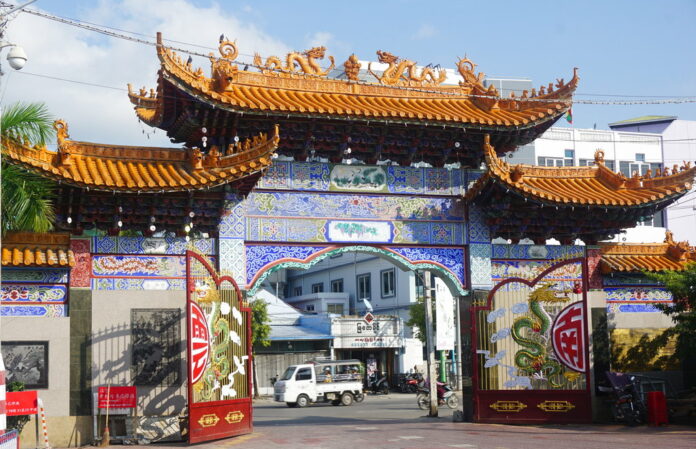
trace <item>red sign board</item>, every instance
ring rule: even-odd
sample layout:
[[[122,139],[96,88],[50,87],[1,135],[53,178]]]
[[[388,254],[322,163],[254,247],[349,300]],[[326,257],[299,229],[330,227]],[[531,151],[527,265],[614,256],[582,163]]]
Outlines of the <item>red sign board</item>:
[[[37,414],[38,413],[37,404],[37,391],[22,391],[18,392],[7,392],[6,397],[6,406],[7,416],[13,416]]]
[[[107,398],[107,387],[99,387],[98,392],[98,408],[107,408],[107,402],[108,404],[108,408],[136,408],[136,386],[112,386],[108,388],[108,401]]]

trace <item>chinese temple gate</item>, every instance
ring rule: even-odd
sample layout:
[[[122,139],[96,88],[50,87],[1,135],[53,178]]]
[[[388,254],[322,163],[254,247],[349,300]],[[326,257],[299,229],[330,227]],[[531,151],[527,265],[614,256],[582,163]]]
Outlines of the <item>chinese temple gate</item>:
[[[696,168],[626,178],[604,167],[602,150],[597,152],[594,166],[553,168],[509,164],[498,157],[534,140],[569,109],[579,76],[518,95],[502,99],[494,87],[483,87],[483,76],[469,59],[458,60],[459,84],[444,84],[445,74],[380,50],[376,56],[388,67],[380,74],[361,66],[354,54],[343,65],[343,79],[331,79],[319,64],[326,54],[323,46],[281,58],[256,58],[250,70],[237,61],[237,44],[221,41],[220,57],[210,56],[210,77],[163,45],[159,35],[157,53],[161,63],[156,89],[128,90],[139,120],[161,129],[184,148],[127,147],[70,140],[66,123],[57,121],[58,149],[29,148],[21,142],[5,141],[7,160],[59,182],[56,229],[72,232],[69,281],[70,296],[82,307],[57,309],[45,299],[14,304],[3,275],[3,315],[83,317],[74,330],[74,341],[91,334],[93,345],[80,364],[95,367],[93,373],[74,372],[81,389],[113,381],[129,384],[140,378],[140,415],[157,416],[189,415],[190,442],[251,431],[251,406],[198,412],[199,402],[223,400],[219,397],[205,399],[197,378],[212,367],[191,356],[222,344],[203,337],[212,324],[200,325],[215,306],[203,299],[199,275],[207,278],[208,292],[218,292],[226,311],[247,314],[238,284],[250,299],[270,272],[283,268],[306,268],[332,254],[351,251],[373,253],[407,269],[427,269],[441,277],[471,316],[470,328],[461,331],[470,364],[462,369],[472,383],[474,419],[491,422],[587,422],[591,418],[587,294],[602,287],[597,242],[664,208],[691,188]],[[149,342],[167,348],[162,357],[173,367],[185,354],[169,343],[187,338],[180,322],[187,313],[190,389],[182,387],[183,374],[175,369],[166,372],[141,364],[130,370],[116,371],[108,345],[117,330],[109,330],[109,320],[130,319],[122,334],[155,316],[155,327],[165,329]],[[25,263],[27,248],[3,246],[2,261],[16,273],[38,267],[37,262]],[[250,372],[249,346],[218,352],[237,373]],[[247,404],[249,384],[233,376],[235,393],[224,398]],[[76,411],[90,408],[78,391],[69,401]],[[123,354],[136,354],[133,341],[121,339]],[[360,80],[361,69],[374,74],[374,83]],[[186,262],[195,259],[199,272],[192,276]],[[510,245],[492,245],[496,236],[512,241]],[[193,415],[204,430],[194,435]],[[534,240],[534,245],[518,245],[522,238]],[[472,303],[473,290],[486,292]],[[237,418],[244,429],[229,427]],[[213,266],[230,277],[218,278]],[[544,245],[554,237],[561,245]],[[199,256],[185,255],[192,246]]]

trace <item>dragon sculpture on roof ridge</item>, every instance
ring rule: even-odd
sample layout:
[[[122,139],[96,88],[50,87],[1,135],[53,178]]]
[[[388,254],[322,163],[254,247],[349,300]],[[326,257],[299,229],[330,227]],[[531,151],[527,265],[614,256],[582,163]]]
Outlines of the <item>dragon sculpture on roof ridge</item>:
[[[371,63],[368,64],[368,71],[382,84],[393,86],[408,85],[406,86],[421,85],[438,85],[443,83],[446,78],[446,71],[441,69],[437,73],[432,67],[423,67],[419,74],[416,62],[401,58],[386,51],[377,50],[377,54],[379,63],[389,64],[380,77],[371,70]]]
[[[326,70],[322,70],[321,67],[316,60],[325,58],[326,48],[323,46],[317,46],[300,53],[295,51],[288,53],[284,64],[278,56],[269,56],[264,63],[260,54],[256,53],[254,56],[253,64],[259,68],[265,74],[273,74],[278,75],[302,73],[315,76],[326,76],[335,66],[334,56],[327,56],[331,64]]]

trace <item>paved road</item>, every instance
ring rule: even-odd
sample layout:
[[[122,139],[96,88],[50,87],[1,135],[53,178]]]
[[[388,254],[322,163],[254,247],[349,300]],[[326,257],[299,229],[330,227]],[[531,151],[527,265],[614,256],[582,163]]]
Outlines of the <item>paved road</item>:
[[[314,449],[433,449],[454,448],[499,449],[587,449],[602,448],[619,449],[696,448],[696,428],[669,427],[657,428],[644,427],[630,428],[623,426],[532,426],[492,425],[453,422],[451,409],[440,408],[440,418],[430,418],[417,407],[414,395],[391,394],[387,396],[368,396],[364,402],[349,407],[318,404],[302,409],[291,409],[282,404],[266,400],[256,401],[254,408],[254,434],[205,445],[212,447],[237,447],[247,449],[278,449],[291,448]]]
[[[645,426],[633,428],[618,425],[564,426],[524,426],[463,423],[452,421],[452,409],[440,408],[440,418],[430,418],[416,406],[415,395],[392,394],[375,396],[368,395],[364,402],[347,407],[324,404],[312,405],[306,408],[289,408],[283,403],[275,403],[267,399],[254,401],[254,434],[196,445],[197,449],[229,448],[238,449],[448,449],[452,448],[495,449],[696,449],[696,427],[678,427],[674,426],[655,428]],[[157,449],[173,447],[181,449],[182,443],[171,446],[156,444]]]

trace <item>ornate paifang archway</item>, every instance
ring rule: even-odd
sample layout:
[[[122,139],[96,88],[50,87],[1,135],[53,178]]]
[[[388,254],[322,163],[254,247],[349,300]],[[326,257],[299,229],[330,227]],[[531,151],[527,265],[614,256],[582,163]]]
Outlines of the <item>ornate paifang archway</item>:
[[[186,251],[186,279],[188,338],[188,377],[189,443],[198,443],[252,432],[251,375],[251,310],[243,301],[239,288],[231,276],[220,276],[204,257],[192,251]]]
[[[486,302],[473,305],[471,310],[474,326],[472,333],[474,356],[474,412],[476,421],[483,422],[591,422],[591,405],[586,306],[586,268],[583,257],[564,261],[503,261],[499,283],[490,291]]]
[[[438,273],[450,290],[455,294],[466,295],[465,285],[464,254],[464,248],[408,247],[395,247],[364,245],[330,246],[270,246],[260,245],[256,248],[263,248],[266,259],[256,258],[247,262],[248,275],[247,294],[251,297],[256,293],[266,278],[275,271],[288,268],[307,269],[311,267],[332,255],[351,252],[360,252],[376,255],[391,261],[400,268],[406,270],[429,270]]]

